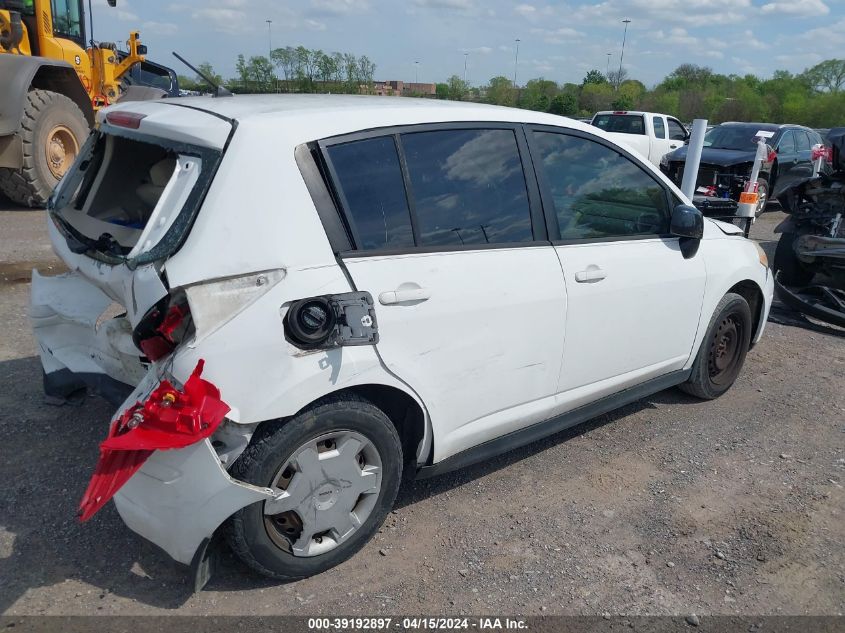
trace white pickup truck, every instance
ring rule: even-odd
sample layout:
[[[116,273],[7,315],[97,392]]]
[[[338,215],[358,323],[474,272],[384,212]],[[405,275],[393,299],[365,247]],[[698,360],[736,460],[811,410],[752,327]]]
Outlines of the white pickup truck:
[[[632,111],[602,111],[594,115],[591,124],[610,134],[614,141],[629,146],[637,151],[658,167],[663,156],[681,146],[689,137],[688,131],[676,118],[658,113]]]

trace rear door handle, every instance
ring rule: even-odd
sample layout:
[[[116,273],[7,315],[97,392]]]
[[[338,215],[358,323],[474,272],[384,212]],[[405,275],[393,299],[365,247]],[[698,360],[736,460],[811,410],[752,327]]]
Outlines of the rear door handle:
[[[580,283],[595,283],[605,279],[607,275],[605,271],[594,265],[589,265],[586,270],[575,272],[575,280]]]
[[[389,305],[407,302],[418,301],[424,301],[430,298],[431,292],[425,288],[411,288],[407,289],[399,289],[391,291],[382,292],[379,296],[379,302],[384,305]]]

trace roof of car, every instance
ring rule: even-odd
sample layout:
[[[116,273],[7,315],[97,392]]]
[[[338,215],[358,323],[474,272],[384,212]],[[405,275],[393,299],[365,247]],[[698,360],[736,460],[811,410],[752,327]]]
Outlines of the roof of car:
[[[564,118],[560,116],[520,109],[483,104],[432,99],[386,96],[307,94],[275,94],[271,95],[238,95],[218,98],[206,97],[188,97],[158,102],[195,108],[239,121],[267,115],[300,116],[312,114],[318,117],[325,117],[335,113],[348,113],[353,112],[357,115],[371,115],[376,127],[380,118],[389,112],[394,116],[399,112],[411,122],[474,120],[517,122],[533,122],[559,125]],[[571,126],[574,120],[567,119],[567,124]],[[583,123],[575,123],[574,127],[582,127]]]
[[[729,121],[719,124],[725,126],[741,126],[754,127],[759,130],[776,131],[785,128],[798,128],[809,129],[797,124],[778,124],[770,123],[748,122]]]

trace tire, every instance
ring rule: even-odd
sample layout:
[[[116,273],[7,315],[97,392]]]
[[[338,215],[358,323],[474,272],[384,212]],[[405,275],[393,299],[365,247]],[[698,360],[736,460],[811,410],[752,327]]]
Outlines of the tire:
[[[304,499],[297,509],[270,514],[276,507],[270,502],[255,503],[240,510],[231,517],[225,528],[226,538],[234,553],[247,565],[262,575],[281,580],[300,579],[320,573],[347,560],[365,545],[380,526],[393,505],[401,481],[403,461],[401,443],[395,427],[385,413],[365,399],[352,395],[325,398],[291,419],[266,423],[232,467],[230,474],[237,479],[261,486],[272,486],[288,490],[291,499],[300,496]],[[338,461],[347,469],[357,464],[361,476],[372,474],[373,464],[380,463],[380,485],[377,492],[359,494],[353,490],[352,478],[331,478],[331,463],[352,452],[343,451],[349,438],[362,438],[370,443],[350,449],[356,451],[354,461]],[[333,530],[313,531],[330,516],[352,517],[357,515],[360,523],[344,540]],[[326,460],[311,458],[311,463],[320,463],[319,468],[308,468],[309,460],[301,456],[314,456],[313,448],[329,450],[318,438],[335,438],[333,457]],[[312,530],[316,536],[310,539],[305,535]],[[285,533],[299,529],[299,533],[289,536]],[[320,472],[316,479],[306,475]]]
[[[791,232],[786,232],[780,235],[776,248],[773,263],[773,271],[778,275],[778,280],[783,284],[789,286],[807,286],[814,276],[814,271],[808,269],[804,263],[799,260],[795,252],[795,243],[799,237],[797,233]]]
[[[769,184],[766,178],[759,177],[757,181],[758,187],[758,206],[755,212],[755,218],[759,218],[765,211],[769,200]]]
[[[27,93],[21,125],[21,134],[23,145],[23,165],[21,169],[0,168],[0,191],[17,204],[32,207],[44,207],[60,178],[72,163],[89,133],[88,123],[83,113],[71,99],[59,93],[34,88]]]
[[[680,389],[689,394],[705,400],[715,399],[727,391],[735,381],[744,363],[750,344],[752,333],[752,318],[748,302],[741,296],[734,293],[727,293],[721,300],[715,310],[693,365],[691,374],[688,380],[680,385]]]

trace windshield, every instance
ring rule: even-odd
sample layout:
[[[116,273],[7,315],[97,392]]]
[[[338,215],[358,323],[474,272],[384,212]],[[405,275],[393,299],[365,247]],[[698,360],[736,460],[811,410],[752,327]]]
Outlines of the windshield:
[[[719,149],[750,151],[755,150],[756,146],[755,138],[759,128],[755,127],[735,126],[717,126],[705,134],[704,141],[704,147]]]

